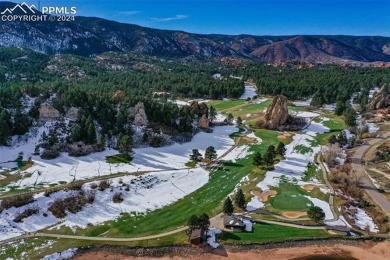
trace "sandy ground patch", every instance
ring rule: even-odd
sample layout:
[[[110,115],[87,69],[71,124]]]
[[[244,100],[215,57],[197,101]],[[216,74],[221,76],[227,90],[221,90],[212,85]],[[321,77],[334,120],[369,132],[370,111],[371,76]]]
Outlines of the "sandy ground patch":
[[[291,134],[287,132],[283,132],[282,134],[278,136],[279,139],[284,140],[285,140],[291,137],[292,135]]]
[[[376,244],[369,242],[365,242],[358,246],[338,244],[331,246],[317,246],[319,245],[296,247],[270,249],[252,250],[241,252],[232,252],[221,249],[214,250],[210,253],[206,253],[194,255],[169,255],[162,257],[138,257],[128,256],[118,253],[113,253],[105,251],[96,251],[88,252],[75,256],[74,259],[81,260],[87,260],[91,259],[98,260],[121,260],[144,259],[157,259],[161,260],[176,259],[206,259],[211,260],[222,259],[239,260],[243,259],[250,260],[264,259],[271,260],[279,260],[283,259],[290,260],[305,259],[306,257],[321,256],[332,256],[336,259],[357,259],[362,260],[367,259],[384,260],[389,259],[390,253],[390,242],[383,242]]]
[[[285,211],[287,212],[283,212],[282,215],[287,218],[295,219],[303,217],[306,217],[307,215],[307,213],[306,212],[294,211]]]
[[[318,187],[316,186],[317,185],[307,184],[300,187],[303,188],[305,190],[309,192]]]
[[[253,144],[258,142],[257,141],[256,138],[246,137],[241,137],[240,140],[241,143],[249,144]]]
[[[269,190],[269,191],[262,193],[259,191],[253,191],[253,194],[261,199],[262,202],[267,202],[267,201],[269,197],[277,194],[278,193],[274,190]]]

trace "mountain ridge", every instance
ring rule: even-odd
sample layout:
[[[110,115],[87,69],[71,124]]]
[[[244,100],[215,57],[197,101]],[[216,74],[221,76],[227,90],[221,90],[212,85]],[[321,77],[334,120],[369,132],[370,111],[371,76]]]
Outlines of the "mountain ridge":
[[[207,34],[190,33],[180,30],[167,30],[144,27],[138,25],[122,23],[97,17],[87,17],[77,16],[74,22],[0,22],[0,46],[28,48],[40,52],[48,54],[75,54],[83,56],[96,55],[103,52],[114,51],[161,57],[178,58],[193,56],[204,58],[213,58],[232,57],[264,61],[268,63],[299,62],[334,64],[365,64],[376,63],[380,64],[390,62],[390,37],[380,36],[319,35],[260,36],[244,34],[239,35]],[[9,2],[0,2],[0,11],[12,7],[13,3]]]

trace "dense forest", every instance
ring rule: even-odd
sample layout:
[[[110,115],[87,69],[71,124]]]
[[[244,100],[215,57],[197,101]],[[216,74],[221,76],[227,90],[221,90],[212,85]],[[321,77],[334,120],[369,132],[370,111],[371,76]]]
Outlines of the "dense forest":
[[[163,126],[177,133],[192,132],[192,121],[200,115],[185,106],[181,107],[170,101],[179,98],[192,98],[210,99],[237,98],[244,93],[244,80],[251,80],[256,84],[260,95],[271,95],[282,94],[291,99],[312,98],[312,105],[317,106],[330,103],[337,103],[336,114],[352,114],[349,101],[355,92],[355,100],[364,108],[368,101],[369,90],[390,81],[390,70],[385,68],[346,67],[335,65],[322,65],[292,64],[282,67],[277,67],[250,61],[235,63],[226,63],[215,59],[203,60],[192,58],[169,60],[152,57],[110,52],[89,58],[72,55],[61,55],[51,56],[22,49],[2,47],[0,53],[0,143],[5,144],[11,135],[21,135],[27,132],[32,123],[38,119],[38,109],[43,103],[48,102],[63,115],[73,106],[82,109],[83,121],[76,122],[81,129],[91,128],[91,121],[102,135],[131,135],[131,130],[126,123],[129,113],[129,109],[142,101],[150,123],[158,127]],[[77,127],[73,131],[76,136],[73,141],[82,140],[92,142],[86,133],[79,133]],[[33,102],[26,110],[26,96]],[[118,99],[115,93],[124,93]],[[219,73],[222,77],[212,77]]]

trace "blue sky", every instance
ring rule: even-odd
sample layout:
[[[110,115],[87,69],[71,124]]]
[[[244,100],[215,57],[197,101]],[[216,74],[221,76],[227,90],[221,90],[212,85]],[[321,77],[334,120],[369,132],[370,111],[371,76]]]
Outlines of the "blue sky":
[[[390,36],[390,0],[333,0],[329,1],[315,0],[225,0],[122,0],[115,1],[104,0],[41,0],[41,6],[76,6],[78,10],[78,15],[87,16],[95,16],[126,23],[131,23],[154,28],[181,30],[198,33],[244,34],[265,35],[321,34],[375,35]],[[36,4],[38,0],[26,0],[30,4]]]

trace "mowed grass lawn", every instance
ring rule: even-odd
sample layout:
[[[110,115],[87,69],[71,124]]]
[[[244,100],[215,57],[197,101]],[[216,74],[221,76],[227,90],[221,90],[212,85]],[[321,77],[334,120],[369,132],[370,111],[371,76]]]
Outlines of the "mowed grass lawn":
[[[211,101],[209,104],[213,106],[217,111],[219,111],[227,109],[247,103],[246,102],[246,100],[238,99],[237,100],[221,101],[223,100]]]
[[[302,239],[309,238],[322,238],[330,236],[325,230],[309,230],[305,229],[282,226],[267,224],[254,224],[254,229],[252,233],[238,232],[225,232],[218,236],[218,240],[230,243],[253,243],[272,242],[292,240]]]
[[[313,204],[308,198],[304,197],[305,193],[301,189],[299,186],[293,183],[282,181],[279,185],[279,187],[275,190],[279,193],[273,197],[269,199],[270,204],[274,209],[282,211],[307,211]]]

